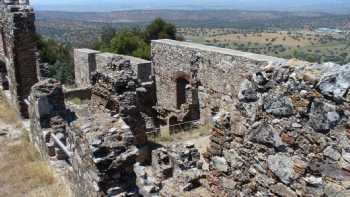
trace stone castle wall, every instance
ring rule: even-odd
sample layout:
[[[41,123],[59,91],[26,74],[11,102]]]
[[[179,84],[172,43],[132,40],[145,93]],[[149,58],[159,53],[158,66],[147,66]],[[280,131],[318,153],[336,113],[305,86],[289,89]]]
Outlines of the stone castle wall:
[[[29,116],[27,106],[23,101],[30,95],[30,88],[38,81],[37,74],[37,45],[35,35],[35,24],[34,26],[35,15],[31,7],[24,1],[1,1],[0,4],[0,59],[6,66],[5,74],[3,75],[2,80],[7,80],[9,85],[9,89],[12,97],[11,101],[16,106],[18,111],[25,117]]]
[[[212,130],[211,141],[207,151],[210,161],[209,180],[211,185],[210,190],[217,196],[289,196],[293,197],[302,196],[350,196],[350,191],[348,186],[350,161],[349,157],[349,121],[350,115],[349,96],[350,80],[346,77],[350,72],[350,65],[322,64],[315,64],[289,61],[279,67],[269,66],[252,73],[241,83],[239,94],[239,102],[236,106],[242,118],[241,126],[243,129],[239,133],[231,130],[229,113],[221,112],[214,118],[215,126]]]
[[[185,78],[191,86],[191,94],[192,98],[188,102],[194,105],[199,105],[200,117],[205,123],[211,117],[212,113],[220,109],[226,109],[234,114],[235,109],[233,107],[238,101],[237,97],[240,83],[248,73],[254,71],[263,66],[267,65],[271,62],[276,62],[283,61],[282,59],[221,48],[206,46],[198,44],[174,41],[170,40],[158,40],[152,42],[152,64],[156,80],[158,105],[162,108],[174,111],[178,110],[177,101],[177,79]]]
[[[104,53],[97,51],[89,49],[75,49],[74,52],[75,77],[76,85],[79,87],[87,87],[91,85],[91,77],[93,72],[102,70],[105,65],[111,65],[114,61],[118,61],[121,59],[129,60],[132,66],[133,71],[137,74],[138,79],[142,82],[147,82],[151,81],[151,62],[146,60],[129,56],[122,55],[110,53]]]

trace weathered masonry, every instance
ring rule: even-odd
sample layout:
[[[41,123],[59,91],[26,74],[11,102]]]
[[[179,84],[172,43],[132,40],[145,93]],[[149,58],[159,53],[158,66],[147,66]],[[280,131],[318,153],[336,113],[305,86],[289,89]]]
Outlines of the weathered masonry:
[[[31,87],[38,81],[37,76],[37,48],[35,36],[35,24],[34,26],[35,15],[32,8],[28,4],[30,3],[25,0],[0,0],[0,80],[0,84],[3,90],[9,90],[11,96],[11,100],[23,117],[28,117],[28,111],[27,106],[25,103],[25,99],[29,96]]]
[[[238,101],[237,97],[240,84],[247,74],[269,64],[269,62],[279,62],[283,61],[282,59],[261,55],[214,47],[191,43],[181,42],[170,40],[157,40],[152,42],[152,64],[156,80],[157,90],[157,98],[159,107],[169,111],[166,118],[169,124],[194,120],[201,120],[203,124],[208,121],[217,112],[223,109],[230,111],[234,115],[236,111],[234,108]],[[237,123],[237,119],[233,119],[232,121]]]
[[[133,70],[137,75],[138,80],[141,82],[147,82],[152,81],[151,62],[146,60],[129,56],[122,55],[110,53],[104,53],[97,51],[89,49],[75,49],[74,52],[75,76],[75,82],[78,87],[87,87],[91,85],[91,77],[93,73],[97,71],[101,71],[106,65],[110,65],[114,62],[118,61],[122,59],[130,61]]]

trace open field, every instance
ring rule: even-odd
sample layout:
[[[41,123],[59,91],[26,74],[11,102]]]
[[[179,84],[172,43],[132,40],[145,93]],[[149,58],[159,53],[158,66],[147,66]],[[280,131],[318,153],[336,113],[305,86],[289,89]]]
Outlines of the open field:
[[[350,36],[348,32],[336,33],[318,33],[314,31],[307,30],[285,31],[274,31],[250,32],[242,33],[236,30],[230,29],[210,29],[202,28],[200,29],[187,28],[179,30],[189,42],[190,41],[199,43],[250,52],[285,58],[296,58],[313,62],[319,62],[332,61],[343,64],[349,62],[350,62]]]

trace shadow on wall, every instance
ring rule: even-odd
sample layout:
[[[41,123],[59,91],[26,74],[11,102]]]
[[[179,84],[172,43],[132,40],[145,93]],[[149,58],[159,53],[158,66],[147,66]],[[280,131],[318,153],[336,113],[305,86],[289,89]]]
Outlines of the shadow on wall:
[[[9,83],[7,73],[6,64],[4,62],[0,60],[0,84],[3,90],[9,90]]]

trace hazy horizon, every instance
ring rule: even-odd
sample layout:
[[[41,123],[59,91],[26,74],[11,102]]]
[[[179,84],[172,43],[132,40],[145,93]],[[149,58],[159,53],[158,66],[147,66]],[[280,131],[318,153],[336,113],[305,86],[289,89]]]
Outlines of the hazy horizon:
[[[283,0],[285,1],[277,0],[161,0],[127,0],[129,1],[121,0],[60,0],[30,0],[35,9],[40,10],[72,11],[105,11],[122,10],[145,9],[227,9],[250,10],[254,10],[259,11],[263,10],[280,11],[307,11],[340,12],[347,12],[350,8],[350,1],[344,0],[310,0],[306,2],[305,0]]]

